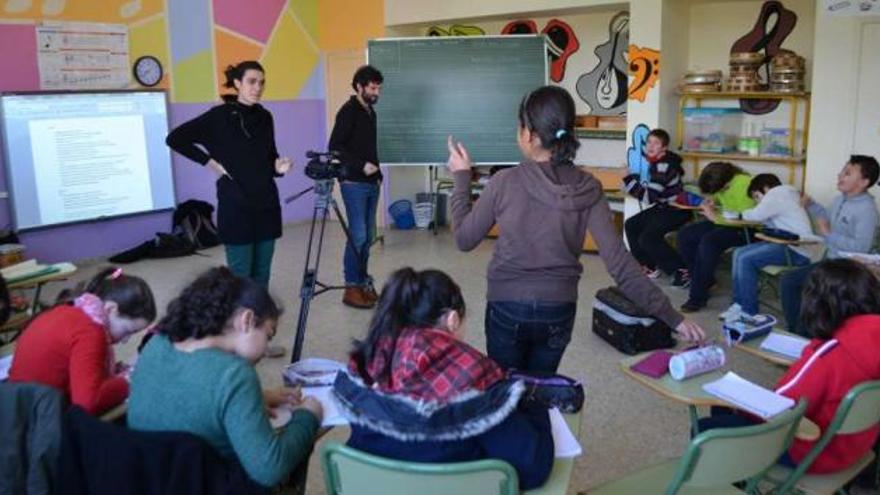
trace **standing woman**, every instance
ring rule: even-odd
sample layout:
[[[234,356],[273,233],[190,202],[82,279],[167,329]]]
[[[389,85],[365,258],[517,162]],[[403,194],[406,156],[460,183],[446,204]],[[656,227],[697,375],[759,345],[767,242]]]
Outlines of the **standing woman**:
[[[555,86],[543,86],[526,95],[520,104],[517,141],[524,159],[519,166],[496,173],[475,204],[471,205],[469,187],[472,163],[464,146],[449,139],[449,169],[453,172],[455,185],[451,199],[455,241],[460,249],[466,251],[476,248],[496,222],[501,230],[488,269],[488,286],[485,327],[488,355],[504,367],[532,371],[555,372],[570,339],[577,307],[578,285],[583,268],[579,260],[587,229],[591,232],[608,271],[624,293],[688,340],[702,340],[705,334],[699,326],[686,320],[673,309],[668,299],[643,273],[639,265],[627,251],[613,224],[611,212],[599,181],[572,165],[579,143],[574,133],[575,105],[567,91]]]
[[[236,90],[236,95],[223,95],[224,103],[177,127],[168,135],[166,142],[173,150],[202,165],[206,165],[217,174],[218,224],[220,240],[225,244],[227,263],[232,272],[239,276],[252,278],[263,286],[268,287],[276,238],[281,236],[281,211],[275,178],[283,176],[292,166],[292,159],[279,157],[275,144],[273,119],[271,113],[259,104],[265,85],[265,71],[257,61],[245,61],[227,68],[225,87]]]

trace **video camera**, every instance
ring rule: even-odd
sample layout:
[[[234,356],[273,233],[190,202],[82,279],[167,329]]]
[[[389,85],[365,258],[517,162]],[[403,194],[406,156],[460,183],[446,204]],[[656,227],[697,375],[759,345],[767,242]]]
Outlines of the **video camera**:
[[[307,151],[306,156],[309,160],[305,168],[305,175],[314,180],[326,180],[336,178],[344,180],[345,170],[339,158],[339,152],[335,151],[323,152]]]

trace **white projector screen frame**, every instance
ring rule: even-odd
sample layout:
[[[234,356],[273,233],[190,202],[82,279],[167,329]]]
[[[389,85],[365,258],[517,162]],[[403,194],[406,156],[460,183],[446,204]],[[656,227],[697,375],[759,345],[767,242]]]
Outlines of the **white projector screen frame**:
[[[167,93],[162,90],[97,90],[81,91],[0,92],[0,122],[5,175],[9,197],[10,216],[16,230],[25,231],[153,213],[172,210],[177,203],[171,154],[164,141],[169,129]],[[98,117],[89,117],[90,113],[59,119],[44,118],[18,120],[13,127],[7,124],[15,119],[12,112],[15,106],[26,100],[36,108],[48,110],[53,103],[98,102],[106,113]],[[74,160],[75,166],[86,167],[85,173],[64,175],[59,168],[57,174],[37,169],[37,163],[58,164],[58,155],[74,156],[91,151],[76,148],[75,133],[90,133],[106,154],[93,159],[84,155]],[[90,172],[99,172],[106,184],[116,183],[125,186],[112,188],[112,192],[121,193],[118,198],[99,197],[90,193],[88,184],[76,181],[77,176],[88,177]],[[56,138],[50,146],[35,147],[31,141],[34,133],[58,136],[61,132],[74,133],[70,142]],[[112,108],[114,104],[122,103],[123,99],[146,106],[129,111],[129,107]],[[39,208],[49,204],[62,205],[59,211],[43,211]],[[56,192],[67,186],[71,195],[63,197]],[[102,159],[112,165],[110,169],[99,169]],[[82,126],[71,126],[70,119],[78,118]],[[27,143],[15,142],[26,135]],[[30,154],[27,161],[23,159],[25,151]],[[45,108],[38,105],[45,100]],[[136,115],[149,118],[131,118]]]

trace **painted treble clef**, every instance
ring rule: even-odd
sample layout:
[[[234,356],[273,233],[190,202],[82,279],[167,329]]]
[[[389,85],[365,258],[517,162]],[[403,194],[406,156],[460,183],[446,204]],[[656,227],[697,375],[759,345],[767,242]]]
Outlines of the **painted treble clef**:
[[[614,16],[609,24],[609,41],[596,47],[594,51],[599,58],[599,64],[591,71],[580,77],[576,85],[577,94],[589,104],[593,115],[619,115],[625,113],[626,109],[628,78],[627,71],[628,65],[624,55],[628,49],[629,29],[629,12],[620,12]]]
[[[765,62],[762,68],[765,82],[769,82],[769,65],[772,58],[780,51],[782,43],[794,29],[797,21],[797,15],[792,11],[785,8],[780,1],[772,0],[764,3],[758,18],[752,30],[734,42],[731,48],[731,53],[738,52],[765,52]],[[741,99],[740,106],[744,112],[757,115],[769,113],[776,109],[779,104],[779,100],[769,100]]]

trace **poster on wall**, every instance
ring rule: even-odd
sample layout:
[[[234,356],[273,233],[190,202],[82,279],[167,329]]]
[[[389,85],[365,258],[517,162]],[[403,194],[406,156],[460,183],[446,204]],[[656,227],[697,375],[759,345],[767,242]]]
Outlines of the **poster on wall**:
[[[844,16],[869,15],[880,15],[880,0],[825,0],[825,11],[830,14]]]
[[[69,22],[44,21],[36,26],[36,33],[38,49],[38,64],[41,88],[45,90],[110,89],[126,88],[130,82],[130,73],[127,26],[116,24]]]

